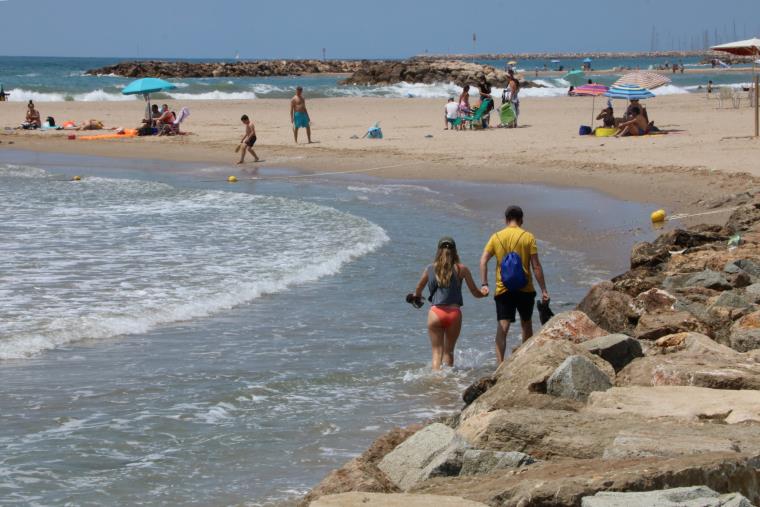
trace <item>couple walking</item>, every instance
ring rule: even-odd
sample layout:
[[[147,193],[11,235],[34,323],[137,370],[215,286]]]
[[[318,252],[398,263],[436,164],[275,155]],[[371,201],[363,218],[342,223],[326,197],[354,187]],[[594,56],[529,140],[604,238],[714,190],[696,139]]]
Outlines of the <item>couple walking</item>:
[[[428,315],[428,329],[432,350],[432,368],[438,371],[442,365],[453,366],[455,345],[460,333],[462,324],[462,284],[464,281],[474,298],[484,298],[490,294],[488,279],[488,263],[495,256],[497,260],[496,279],[494,298],[498,323],[495,338],[497,361],[500,365],[505,357],[507,335],[511,324],[516,321],[516,314],[520,315],[523,343],[533,335],[532,317],[536,294],[532,281],[533,273],[541,290],[542,300],[547,303],[549,299],[534,235],[523,229],[523,210],[516,206],[510,206],[505,213],[506,227],[492,235],[484,249],[479,266],[481,286],[477,288],[470,270],[460,261],[453,238],[445,237],[440,240],[434,262],[425,269],[410,300],[419,308],[422,304],[422,291],[427,286],[430,293],[431,310]]]

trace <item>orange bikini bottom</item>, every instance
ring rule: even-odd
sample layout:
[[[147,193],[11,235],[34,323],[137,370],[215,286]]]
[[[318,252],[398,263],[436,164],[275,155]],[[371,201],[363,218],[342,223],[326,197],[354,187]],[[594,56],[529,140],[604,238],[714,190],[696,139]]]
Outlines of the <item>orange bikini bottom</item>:
[[[433,306],[431,310],[438,318],[441,327],[445,329],[451,326],[457,319],[461,318],[461,309],[457,307],[445,307]]]

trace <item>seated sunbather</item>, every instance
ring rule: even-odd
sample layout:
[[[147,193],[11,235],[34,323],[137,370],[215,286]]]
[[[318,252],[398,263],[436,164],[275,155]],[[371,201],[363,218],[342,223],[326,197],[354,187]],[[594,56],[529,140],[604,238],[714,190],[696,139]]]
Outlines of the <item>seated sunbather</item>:
[[[642,136],[647,134],[649,129],[649,124],[647,120],[644,116],[640,108],[634,106],[631,110],[631,114],[635,116],[631,119],[623,122],[618,125],[619,129],[615,136],[615,137],[628,136]]]
[[[24,123],[21,124],[21,128],[26,129],[36,129],[41,127],[42,125],[40,113],[36,109],[32,100],[29,100],[28,107]]]
[[[161,112],[158,105],[157,104],[153,104],[150,109],[150,121],[146,118],[142,119],[142,123],[145,124],[149,123],[154,124],[157,119],[161,117]],[[146,114],[147,116],[147,112],[146,110]]]
[[[641,113],[644,117],[644,118],[648,124],[649,122],[648,114],[645,106],[637,99],[630,100],[630,102],[625,114],[624,119],[626,121],[633,119],[636,115],[632,112],[634,108],[638,108]]]
[[[614,110],[612,106],[608,104],[608,107],[604,109],[597,115],[596,120],[603,120],[603,128],[614,128],[620,123],[620,119],[616,119],[614,116]]]
[[[163,104],[161,110],[161,114],[156,120],[156,126],[160,129],[166,125],[172,125],[176,118],[173,112],[169,110],[168,104]]]

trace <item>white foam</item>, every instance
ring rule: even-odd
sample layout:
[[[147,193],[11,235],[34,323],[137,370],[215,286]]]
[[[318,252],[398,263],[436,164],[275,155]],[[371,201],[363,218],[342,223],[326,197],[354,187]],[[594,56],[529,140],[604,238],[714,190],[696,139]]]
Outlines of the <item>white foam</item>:
[[[59,102],[70,101],[95,102],[120,101],[135,100],[135,96],[128,96],[117,93],[109,93],[101,89],[97,89],[86,93],[71,95],[60,93],[46,93],[16,88],[9,90],[10,96],[8,100],[15,102],[26,102],[30,100],[37,102]]]
[[[7,91],[10,95],[7,100],[13,102],[27,102],[30,100],[37,102],[62,102],[66,100],[66,96],[60,93],[45,93],[32,91],[18,88],[15,88]]]
[[[250,100],[258,98],[254,92],[223,92],[215,89],[214,91],[201,93],[166,93],[172,98],[178,100]]]
[[[30,169],[16,166],[0,168],[0,199],[15,210],[11,219],[4,221],[4,233],[0,239],[0,272],[4,273],[3,297],[0,301],[0,312],[9,318],[0,325],[0,359],[19,359],[84,340],[101,340],[127,334],[142,333],[162,324],[199,318],[339,272],[343,265],[378,248],[389,239],[381,227],[364,219],[318,204],[235,192],[178,189],[162,183],[89,177],[77,183],[61,182],[48,173],[34,175]],[[299,239],[319,229],[321,241],[305,245]]]
[[[689,90],[688,89],[676,86],[676,85],[669,84],[667,85],[661,86],[653,90],[653,93],[657,96],[688,94]]]
[[[79,94],[73,96],[74,101],[91,102],[129,101],[135,101],[138,96],[132,95],[124,95],[120,93],[110,93],[106,92],[101,89],[97,89],[87,93]]]

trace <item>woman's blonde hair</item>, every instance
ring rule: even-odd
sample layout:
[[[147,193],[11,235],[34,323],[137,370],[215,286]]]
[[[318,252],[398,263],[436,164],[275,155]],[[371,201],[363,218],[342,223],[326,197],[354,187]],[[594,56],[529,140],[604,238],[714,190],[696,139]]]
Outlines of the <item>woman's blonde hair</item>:
[[[438,248],[433,265],[437,284],[440,287],[445,288],[449,287],[452,275],[455,271],[455,266],[459,264],[460,260],[455,245],[448,245]]]

